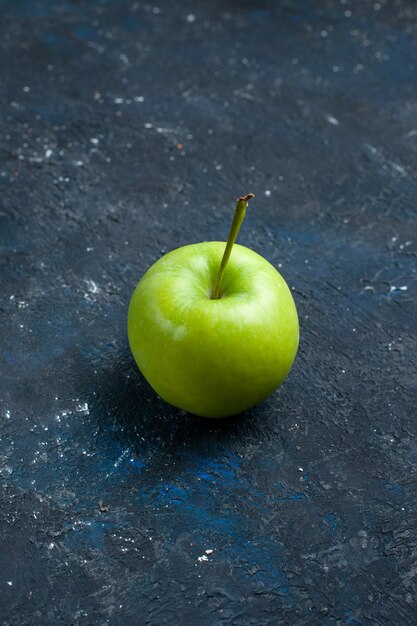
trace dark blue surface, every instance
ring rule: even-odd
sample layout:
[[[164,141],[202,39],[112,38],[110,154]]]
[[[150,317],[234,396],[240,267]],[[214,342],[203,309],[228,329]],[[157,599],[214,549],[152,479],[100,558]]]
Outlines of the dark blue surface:
[[[0,209],[1,299],[0,485],[0,623],[5,624],[229,624],[247,626],[279,624],[413,624],[417,623],[416,324],[417,8],[413,2],[248,1],[170,2],[1,0],[2,38]],[[252,191],[256,194],[238,240],[271,260],[292,287],[300,315],[301,343],[294,369],[278,392],[247,414],[219,422],[200,419],[171,408],[158,399],[135,368],[126,339],[127,304],[136,283],[149,266],[166,251],[191,242],[226,238],[236,196]]]

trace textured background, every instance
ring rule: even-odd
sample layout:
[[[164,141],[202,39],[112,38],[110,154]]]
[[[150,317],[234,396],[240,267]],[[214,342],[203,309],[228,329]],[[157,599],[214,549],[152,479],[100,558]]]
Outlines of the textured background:
[[[150,3],[130,0],[0,0],[1,29],[0,134],[1,342],[0,447],[0,624],[147,624],[320,625],[417,623],[416,257],[417,247],[417,4],[412,1],[192,0]],[[278,266],[293,290],[301,321],[301,344],[295,367],[279,392],[247,414],[218,423],[183,414],[160,401],[135,368],[126,340],[126,310],[133,287],[149,265],[166,251],[183,244],[226,237],[237,194],[256,192],[239,240]],[[110,509],[100,513],[99,499]]]

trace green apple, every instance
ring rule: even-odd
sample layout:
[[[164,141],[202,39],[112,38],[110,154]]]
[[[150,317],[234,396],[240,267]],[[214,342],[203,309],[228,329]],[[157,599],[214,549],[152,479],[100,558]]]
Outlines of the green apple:
[[[128,334],[130,346],[137,365],[154,390],[167,402],[188,412],[207,417],[225,417],[239,413],[263,400],[281,384],[292,366],[298,348],[299,334],[298,316],[292,295],[284,279],[269,262],[252,250],[234,243],[245,213],[248,201],[254,194],[239,198],[228,242],[206,242],[189,245],[173,250],[158,260],[144,275],[133,293],[128,312]]]

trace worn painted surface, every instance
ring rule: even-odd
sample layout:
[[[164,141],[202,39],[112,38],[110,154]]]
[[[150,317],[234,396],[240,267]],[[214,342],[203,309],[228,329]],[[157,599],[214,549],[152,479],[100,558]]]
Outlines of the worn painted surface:
[[[180,2],[2,0],[1,15],[0,251],[1,255],[0,530],[0,624],[166,624],[417,624],[417,442],[416,402],[417,200],[417,6],[410,0],[364,2],[227,0]],[[160,402],[136,370],[128,349],[125,327],[128,301],[138,278],[162,253],[185,243],[226,237],[236,195],[256,192],[239,241],[259,252],[279,268],[294,291],[301,322],[301,345],[295,367],[280,391],[246,415],[216,424],[184,414]]]

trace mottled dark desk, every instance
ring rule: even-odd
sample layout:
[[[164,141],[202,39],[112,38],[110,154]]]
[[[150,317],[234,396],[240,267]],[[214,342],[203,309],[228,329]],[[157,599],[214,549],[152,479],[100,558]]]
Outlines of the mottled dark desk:
[[[417,215],[417,6],[410,0],[384,1],[221,0],[148,3],[122,0],[4,0],[0,2],[2,41],[0,203],[1,270],[0,623],[6,625],[63,624],[346,625],[417,623],[416,387]],[[280,391],[247,414],[218,423],[184,414],[160,402],[135,368],[125,337],[128,299],[140,275],[165,251],[186,243],[226,237],[236,196],[251,191],[256,193],[239,241],[261,253],[279,268],[293,289],[300,315],[302,339],[296,365]]]

